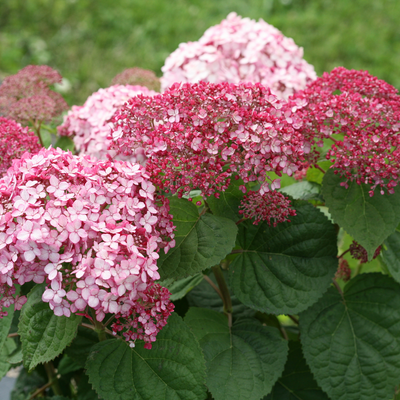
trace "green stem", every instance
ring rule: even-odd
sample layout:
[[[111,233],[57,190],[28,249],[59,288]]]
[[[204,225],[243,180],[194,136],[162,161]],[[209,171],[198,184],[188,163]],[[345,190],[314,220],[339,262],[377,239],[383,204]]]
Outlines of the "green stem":
[[[51,387],[55,395],[62,395],[62,392],[60,387],[59,384],[57,376],[53,363],[51,361],[43,364],[47,375],[49,380],[49,384],[51,384]]]
[[[232,323],[232,303],[229,290],[224,277],[221,269],[219,265],[212,267],[213,272],[215,276],[222,296],[224,311],[227,314],[229,322],[229,327],[231,327]]]
[[[361,271],[364,264],[360,262],[358,263],[360,264],[358,264],[354,274],[353,277],[353,278],[358,275]]]
[[[97,332],[99,339],[99,341],[105,341],[106,339],[106,335],[105,328],[102,323],[94,319],[95,325],[95,331]]]

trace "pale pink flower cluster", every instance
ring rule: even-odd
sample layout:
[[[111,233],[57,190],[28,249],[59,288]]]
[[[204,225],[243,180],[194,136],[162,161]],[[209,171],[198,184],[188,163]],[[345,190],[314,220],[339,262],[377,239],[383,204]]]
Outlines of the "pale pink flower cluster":
[[[111,125],[108,121],[119,108],[128,100],[132,97],[142,94],[147,96],[151,96],[157,93],[143,86],[119,85],[114,85],[104,89],[101,89],[89,96],[83,106],[73,106],[65,117],[62,125],[58,127],[58,133],[62,136],[73,136],[73,140],[77,151],[81,154],[86,154],[101,159],[106,159],[107,155],[115,158],[115,152],[108,150],[110,142],[109,138],[111,131]],[[136,155],[129,158],[129,161],[136,162],[144,162],[140,149]]]
[[[195,83],[202,80],[214,83],[227,82],[234,83],[245,82],[260,83],[270,88],[273,93],[280,98],[287,98],[296,91],[304,88],[306,84],[317,77],[313,67],[303,59],[303,49],[297,46],[293,40],[284,36],[281,32],[261,19],[257,22],[248,18],[242,18],[235,13],[230,13],[227,18],[219,24],[208,29],[198,42],[181,43],[178,48],[167,58],[165,64],[162,68],[163,76],[161,80],[162,92],[176,82],[186,82]]]
[[[168,200],[155,198],[155,188],[148,180],[148,175],[140,165],[116,161],[98,161],[86,156],[75,156],[62,150],[44,149],[35,155],[25,153],[20,160],[16,160],[0,182],[0,277],[1,309],[13,303],[14,284],[23,284],[30,281],[48,284],[42,298],[58,316],[68,316],[77,312],[88,313],[87,307],[92,309],[98,321],[102,321],[107,313],[118,315],[122,327],[128,326],[136,330],[126,333],[129,340],[142,339],[149,343],[155,340],[156,332],[164,326],[173,307],[168,302],[168,293],[153,282],[159,279],[157,268],[158,250],[164,246],[165,251],[174,246],[172,218],[169,214]]]

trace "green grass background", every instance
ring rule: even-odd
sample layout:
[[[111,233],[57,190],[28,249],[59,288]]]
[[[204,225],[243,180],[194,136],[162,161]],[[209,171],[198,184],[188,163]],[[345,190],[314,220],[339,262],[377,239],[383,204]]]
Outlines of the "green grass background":
[[[400,88],[400,1],[390,0],[190,0],[0,0],[0,79],[17,71],[28,64],[47,64],[59,70],[72,83],[72,89],[65,95],[69,104],[82,104],[89,95],[101,87],[109,86],[113,77],[126,68],[136,66],[153,70],[159,76],[166,57],[182,42],[198,40],[207,28],[220,22],[229,12],[234,11],[243,16],[255,19],[262,18],[282,31],[285,35],[293,38],[298,45],[304,47],[305,59],[314,65],[318,74],[340,65],[350,68],[368,70],[373,74]]]

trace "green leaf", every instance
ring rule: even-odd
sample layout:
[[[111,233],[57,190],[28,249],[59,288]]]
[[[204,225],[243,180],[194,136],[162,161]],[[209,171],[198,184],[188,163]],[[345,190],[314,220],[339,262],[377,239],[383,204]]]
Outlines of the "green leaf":
[[[11,305],[10,307],[5,310],[8,312],[8,315],[0,319],[0,349],[1,349],[5,342],[7,338],[8,333],[9,335],[10,328],[12,324],[14,312],[14,305]]]
[[[80,374],[79,379],[79,381],[77,391],[77,400],[96,400],[100,399],[100,398],[94,390],[88,380],[89,379],[87,375],[85,374]]]
[[[15,350],[10,353],[9,354],[7,360],[10,364],[18,364],[22,363],[23,359],[22,349],[21,344],[20,346],[15,348]]]
[[[85,327],[79,326],[77,334],[75,338],[72,342],[70,346],[66,349],[65,353],[70,357],[82,367],[84,367],[86,363],[86,360],[90,352],[92,347],[99,342],[98,334],[94,331]]]
[[[68,318],[63,316],[61,317],[56,316],[47,303],[42,302],[42,296],[45,285],[43,284],[34,287],[28,296],[28,300],[22,308],[19,326],[19,330],[22,346],[24,365],[28,370],[32,370],[36,365],[52,360],[62,352],[71,342],[75,336],[77,328],[81,318],[73,314]]]
[[[289,352],[288,357],[283,374],[276,383],[272,391],[264,400],[329,400],[328,396],[323,392],[316,382],[303,356],[301,348],[300,342],[289,341]]]
[[[211,310],[198,308],[190,308],[186,316],[185,320],[199,341],[205,355],[207,371],[206,385],[215,400],[235,400],[258,399],[269,393],[283,370],[286,359],[288,347],[287,342],[281,338],[279,332],[274,328],[263,326],[257,321],[251,320],[245,320],[234,323],[230,331],[226,316],[220,313]]]
[[[319,299],[327,289],[337,269],[338,264],[337,257],[336,232],[334,227],[319,210],[307,203],[301,202],[293,202],[297,215],[291,218],[291,222],[281,223],[274,228],[265,223],[254,225],[249,221],[245,221],[239,225],[238,244],[243,250],[229,267],[230,277],[230,285],[234,293],[241,302],[250,307],[263,312],[277,314],[295,314],[307,308]]]
[[[75,148],[73,140],[70,137],[66,136],[60,136],[57,141],[54,147],[55,148],[61,148],[61,149],[66,151],[69,150],[73,153]]]
[[[13,339],[11,338],[7,338],[4,342],[0,350],[0,379],[4,377],[11,367],[11,365],[8,361],[8,358],[11,353],[16,349],[16,345]]]
[[[400,221],[400,190],[397,189],[394,194],[389,194],[381,195],[379,187],[376,188],[373,197],[369,197],[370,185],[363,184],[359,185],[354,181],[349,183],[348,190],[339,184],[345,180],[338,175],[335,175],[331,168],[325,175],[323,182],[322,192],[330,212],[335,222],[345,229],[353,238],[367,250],[369,260],[370,262],[375,251],[391,233],[393,233]]]
[[[384,243],[387,249],[381,253],[384,262],[388,270],[392,276],[396,281],[400,283],[400,231],[396,230],[395,232],[385,239]]]
[[[203,281],[203,273],[198,273],[194,275],[184,278],[177,280],[172,279],[172,278],[157,282],[162,286],[167,288],[171,293],[170,300],[173,301],[180,299],[183,297],[195,287]]]
[[[223,304],[222,300],[215,290],[211,286],[209,283],[204,280],[200,284],[193,289],[187,296],[189,306],[195,307],[208,308],[221,312],[223,311]],[[232,308],[233,318],[254,317],[256,313],[256,311],[246,306],[238,300],[235,295],[231,294]],[[212,272],[208,277],[218,286],[214,275]],[[228,272],[223,270],[224,276],[229,288],[228,276]]]
[[[81,365],[77,363],[74,359],[70,358],[68,355],[64,355],[60,362],[59,363],[57,369],[59,374],[63,375],[80,370],[82,367]]]
[[[159,272],[162,280],[170,278],[179,278],[193,275],[207,268],[209,268],[219,263],[232,249],[235,243],[237,231],[237,226],[232,220],[222,217],[206,214],[199,216],[197,207],[187,200],[174,197],[170,199],[170,213],[174,216],[173,222],[176,227],[175,235],[176,245],[165,255],[163,251],[160,252],[160,257],[158,261]]]
[[[320,184],[322,183],[324,177],[324,173],[319,169],[312,166],[310,167],[309,167],[307,171],[306,176],[307,181],[312,182],[314,182]],[[327,171],[330,167],[332,163],[328,161],[322,161],[318,162],[318,164],[323,170]]]
[[[205,399],[206,393],[204,384],[205,378],[205,363],[201,348],[190,330],[178,315],[172,314],[169,318],[168,323],[158,334],[151,350],[144,349],[143,342],[136,342],[136,347],[132,349],[124,340],[108,340],[101,342],[94,346],[86,364],[89,381],[100,395],[106,399],[121,400],[130,400],[177,399],[186,400]]]
[[[52,400],[71,400],[70,398],[58,395],[54,396],[53,396],[48,399]]]
[[[335,288],[331,287],[321,300],[300,315],[300,329],[304,355],[317,381],[324,391],[333,399],[357,400],[362,399],[388,399],[393,396],[394,388],[399,383],[400,369],[400,285],[387,276],[377,273],[358,275],[345,286],[343,298]]]
[[[322,200],[322,196],[320,194],[321,186],[316,183],[306,181],[302,181],[293,184],[284,188],[280,190],[283,194],[289,195],[295,199],[302,200]]]
[[[238,180],[233,180],[230,185],[225,191],[220,193],[219,200],[213,196],[207,198],[207,203],[211,210],[214,215],[229,218],[235,222],[239,221],[242,217],[239,213],[239,206],[241,201],[243,197],[243,192],[239,188],[240,185],[244,185],[244,181],[240,179]]]

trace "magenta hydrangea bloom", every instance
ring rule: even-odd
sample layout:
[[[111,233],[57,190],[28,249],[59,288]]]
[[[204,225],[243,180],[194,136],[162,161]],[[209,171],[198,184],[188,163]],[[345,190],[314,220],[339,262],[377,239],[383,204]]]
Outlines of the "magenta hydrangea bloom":
[[[337,67],[330,73],[324,73],[322,77],[311,83],[303,90],[293,95],[284,109],[292,110],[293,105],[297,107],[296,116],[303,121],[301,130],[307,140],[314,145],[314,151],[310,153],[310,159],[313,163],[320,156],[315,146],[322,146],[324,139],[331,138],[334,142],[326,157],[332,162],[336,172],[348,179],[341,184],[347,188],[348,182],[354,180],[359,184],[364,183],[372,185],[370,195],[373,195],[375,187],[380,186],[382,195],[385,188],[389,193],[393,193],[393,189],[400,181],[400,97],[394,87],[364,71],[348,70],[342,67]],[[334,136],[339,134],[344,136]]]
[[[65,117],[62,125],[58,127],[58,133],[62,136],[73,136],[75,147],[81,154],[86,154],[101,159],[106,159],[107,155],[115,158],[116,152],[108,150],[110,142],[109,138],[111,130],[111,124],[107,122],[119,108],[130,98],[140,94],[151,96],[157,93],[143,86],[119,85],[114,85],[100,90],[94,93],[88,98],[83,106],[73,106]],[[130,161],[143,161],[140,150],[137,155],[130,157]]]
[[[308,82],[316,79],[314,68],[303,59],[303,49],[297,46],[291,38],[287,38],[277,29],[261,19],[257,22],[248,18],[242,18],[235,13],[230,13],[227,18],[219,24],[208,29],[198,42],[181,43],[178,48],[167,58],[165,64],[162,68],[163,76],[161,80],[162,90],[166,89],[176,82],[186,82],[195,83],[202,80],[214,83],[226,82],[235,83],[244,82],[261,83],[270,88],[273,93],[280,98],[286,98],[296,91],[304,88]]]
[[[0,116],[0,177],[4,174],[11,165],[13,159],[19,158],[26,152],[35,153],[39,152],[42,147],[40,145],[37,136],[26,127],[23,127],[18,123],[12,120]]]
[[[152,97],[140,96],[133,98],[115,114],[112,120],[115,125],[112,135],[114,140],[113,147],[128,156],[134,153],[137,148],[142,148],[147,159],[146,168],[150,175],[152,181],[159,189],[176,194],[180,197],[194,189],[200,189],[204,196],[218,195],[228,187],[232,176],[239,176],[246,183],[253,181],[260,181],[262,194],[279,188],[279,180],[271,181],[268,177],[269,172],[293,174],[301,164],[304,153],[309,150],[309,145],[303,141],[303,137],[298,131],[298,121],[291,118],[291,113],[282,114],[280,101],[266,88],[259,84],[242,84],[238,85],[226,83],[216,84],[201,82],[197,84],[176,84],[163,94]]]
[[[24,154],[20,160],[16,160],[0,182],[0,277],[1,309],[13,303],[14,283],[21,284],[31,281],[48,284],[42,298],[58,316],[79,312],[88,314],[88,307],[95,312],[97,321],[102,321],[106,313],[114,314],[118,318],[114,325],[114,331],[123,333],[127,340],[142,339],[149,344],[154,341],[157,333],[164,325],[173,308],[169,300],[169,292],[154,282],[160,278],[157,269],[158,250],[163,246],[165,251],[174,246],[174,233],[167,199],[155,197],[155,187],[149,182],[147,173],[141,165],[115,161],[97,161],[87,156],[75,156],[62,150],[44,149],[35,155]]]

